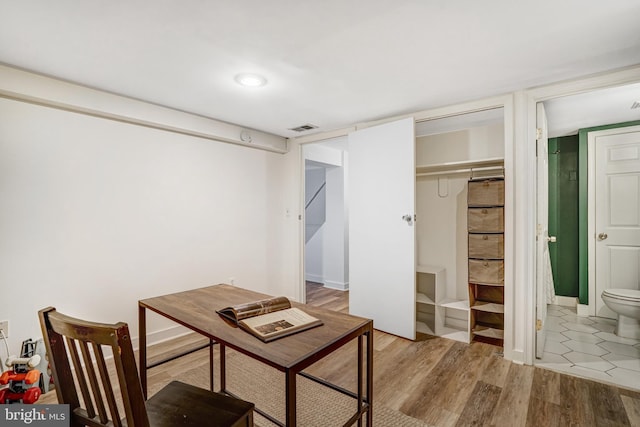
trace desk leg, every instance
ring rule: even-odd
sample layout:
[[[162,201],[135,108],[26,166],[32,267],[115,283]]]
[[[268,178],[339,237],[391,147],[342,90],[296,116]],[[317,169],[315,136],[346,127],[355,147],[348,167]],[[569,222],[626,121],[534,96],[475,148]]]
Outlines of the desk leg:
[[[223,343],[219,343],[220,359],[220,373],[221,391],[224,392],[226,391],[226,353],[225,351],[226,347]]]
[[[367,370],[366,377],[366,392],[367,402],[369,406],[368,410],[367,419],[367,427],[373,427],[373,327],[366,333],[367,341],[366,365]]]
[[[286,427],[296,427],[296,377],[297,373],[289,369],[285,372],[286,378]]]
[[[146,344],[147,346],[146,337],[146,311],[144,306],[140,305],[139,306],[139,362],[140,378],[143,394],[146,401],[147,397],[147,351]]]
[[[214,341],[211,339],[209,339],[209,353],[210,359],[209,363],[210,371],[210,389],[213,393],[214,389],[214,352],[213,345]]]

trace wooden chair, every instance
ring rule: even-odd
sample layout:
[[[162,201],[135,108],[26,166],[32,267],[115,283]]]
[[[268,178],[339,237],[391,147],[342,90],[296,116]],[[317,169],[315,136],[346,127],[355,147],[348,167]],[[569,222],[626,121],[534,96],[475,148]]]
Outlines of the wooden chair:
[[[128,327],[126,323],[102,324],[72,318],[58,312],[52,307],[38,311],[45,343],[54,379],[58,402],[70,405],[72,426],[167,426],[253,426],[253,404],[245,401],[176,381],[172,382],[145,402],[137,369]],[[109,374],[110,369],[117,381],[112,384]]]

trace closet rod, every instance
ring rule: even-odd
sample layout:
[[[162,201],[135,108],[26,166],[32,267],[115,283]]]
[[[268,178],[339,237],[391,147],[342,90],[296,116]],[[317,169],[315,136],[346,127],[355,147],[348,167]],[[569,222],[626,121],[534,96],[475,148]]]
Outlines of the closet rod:
[[[493,167],[466,168],[461,169],[449,170],[444,170],[431,172],[419,173],[416,174],[417,177],[427,176],[444,175],[457,174],[478,172],[498,170],[501,171],[505,171],[503,166],[495,166]],[[504,172],[500,175],[500,176],[504,176]]]

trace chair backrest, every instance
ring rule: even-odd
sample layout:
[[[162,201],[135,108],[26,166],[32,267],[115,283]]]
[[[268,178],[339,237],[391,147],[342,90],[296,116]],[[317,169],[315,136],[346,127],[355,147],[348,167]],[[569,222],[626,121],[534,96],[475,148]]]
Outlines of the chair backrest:
[[[141,426],[148,427],[149,423],[128,327],[126,323],[106,324],[91,322],[73,318],[57,312],[55,308],[50,307],[39,311],[39,317],[53,375],[58,401],[70,405],[71,425],[105,426]],[[113,385],[110,379],[110,369],[119,382]]]

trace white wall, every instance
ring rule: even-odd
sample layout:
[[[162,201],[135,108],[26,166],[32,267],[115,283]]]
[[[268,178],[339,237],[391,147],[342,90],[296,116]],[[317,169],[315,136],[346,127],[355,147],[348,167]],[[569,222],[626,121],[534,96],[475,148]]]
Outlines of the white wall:
[[[326,171],[324,167],[308,164],[305,168],[305,220],[307,229],[320,227],[326,221],[326,189],[321,191],[322,186],[326,184]],[[311,236],[307,234],[307,239]],[[314,230],[308,230],[311,232]]]
[[[324,284],[324,248],[322,226],[305,245],[305,280],[308,281]]]
[[[416,227],[417,261],[419,265],[428,265],[444,267],[446,269],[447,297],[462,300],[468,300],[467,262],[468,258],[467,249],[467,185],[468,177],[457,175],[443,175],[438,176],[420,177],[416,180],[416,204],[417,216]],[[439,179],[443,181],[440,185],[447,188],[446,196],[439,196]]]
[[[137,299],[229,281],[233,277],[236,285],[273,294],[283,294],[299,299],[299,181],[290,182],[299,175],[299,146],[293,142],[291,152],[284,155],[86,115],[0,98],[0,302],[0,320],[10,320],[10,351],[17,354],[21,340],[41,335],[36,312],[49,304],[70,315],[107,322],[126,321],[137,336]],[[151,315],[148,325],[152,340],[164,338],[162,331],[173,326]]]
[[[323,270],[324,264],[323,259],[324,235],[323,231],[326,218],[326,186],[325,192],[318,195],[314,202],[310,207],[305,209],[305,279],[313,282],[324,283]],[[326,183],[326,169],[317,165],[313,166],[308,165],[305,169],[305,207],[314,195],[322,185]]]
[[[345,209],[345,167],[329,167],[326,172],[326,185],[327,191],[326,208],[326,218],[325,227],[323,227],[323,253],[324,264],[323,273],[324,283],[326,287],[342,290],[348,290],[348,267],[346,257],[348,252],[345,242],[347,238],[347,234],[345,230],[347,221]]]

